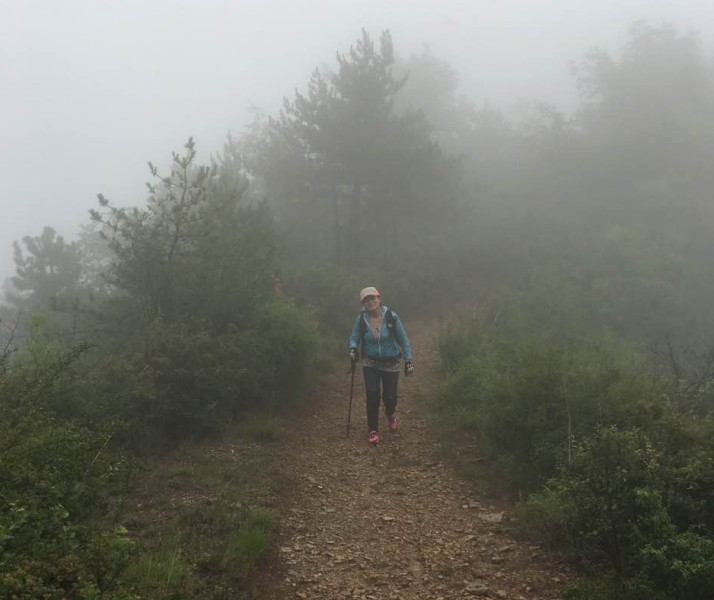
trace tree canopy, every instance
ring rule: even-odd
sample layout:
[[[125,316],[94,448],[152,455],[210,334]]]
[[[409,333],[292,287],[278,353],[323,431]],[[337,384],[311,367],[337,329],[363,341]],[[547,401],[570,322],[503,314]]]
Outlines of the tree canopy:
[[[296,92],[293,100],[286,99],[280,115],[266,123],[263,134],[252,147],[252,171],[260,179],[282,225],[286,228],[291,253],[305,260],[357,265],[378,261],[391,265],[415,252],[421,237],[443,230],[445,214],[455,208],[459,177],[457,164],[444,154],[422,112],[411,110],[399,113],[395,110],[395,100],[408,77],[394,74],[395,59],[391,36],[387,30],[381,34],[378,46],[365,30],[357,42],[347,53],[337,55],[336,71],[315,70],[305,93]]]

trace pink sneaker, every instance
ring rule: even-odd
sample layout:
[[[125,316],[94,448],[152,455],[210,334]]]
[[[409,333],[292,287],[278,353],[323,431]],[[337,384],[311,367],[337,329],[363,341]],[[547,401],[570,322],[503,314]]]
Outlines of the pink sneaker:
[[[394,432],[398,430],[398,421],[396,415],[392,415],[388,417],[388,424],[390,431]]]
[[[379,440],[379,435],[377,431],[371,431],[369,434],[369,444],[374,445],[378,444]]]

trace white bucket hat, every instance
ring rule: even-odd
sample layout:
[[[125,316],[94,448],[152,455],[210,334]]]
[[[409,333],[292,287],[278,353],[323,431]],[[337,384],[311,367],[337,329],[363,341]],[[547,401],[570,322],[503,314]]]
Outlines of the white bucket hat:
[[[360,291],[360,303],[364,302],[364,299],[369,296],[375,296],[380,297],[380,294],[376,287],[369,286],[371,287],[366,287]]]

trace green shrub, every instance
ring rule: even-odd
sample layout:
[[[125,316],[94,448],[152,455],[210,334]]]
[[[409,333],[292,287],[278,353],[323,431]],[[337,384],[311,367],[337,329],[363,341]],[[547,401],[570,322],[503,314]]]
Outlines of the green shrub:
[[[711,498],[714,488],[714,419],[711,415],[705,419],[700,419],[687,415],[676,415],[660,423],[657,432],[658,443],[665,449],[663,464],[663,493],[673,522],[682,530],[695,529],[710,533],[714,532],[714,503]]]
[[[544,542],[550,546],[561,550],[571,545],[572,541],[567,525],[573,520],[574,507],[570,497],[561,486],[545,486],[540,490],[531,494],[523,501],[517,505],[516,511],[519,527],[522,533],[531,539],[537,539]]]
[[[714,539],[689,531],[679,532],[670,518],[663,492],[668,487],[667,472],[663,467],[668,457],[656,448],[640,430],[621,431],[614,427],[599,429],[592,437],[575,444],[571,464],[562,467],[544,490],[531,495],[520,509],[523,528],[527,534],[553,539],[553,533],[566,531],[573,548],[591,565],[599,567],[599,574],[592,574],[571,587],[566,597],[579,600],[606,598],[650,598],[696,600],[713,597],[714,589]]]
[[[284,291],[291,296],[302,310],[314,313],[323,334],[338,339],[341,348],[345,347],[347,338],[360,308],[358,295],[360,290],[369,285],[374,285],[380,290],[384,303],[393,308],[403,317],[411,311],[425,311],[426,294],[443,301],[439,287],[427,275],[420,294],[413,294],[417,287],[414,280],[415,275],[398,268],[390,269],[380,266],[370,268],[337,266],[333,265],[305,266],[292,265],[290,271],[284,275]]]
[[[613,351],[596,339],[576,340],[566,344],[557,343],[544,336],[492,341],[488,337],[480,338],[467,330],[461,334],[451,334],[443,345],[458,366],[439,392],[440,409],[452,419],[456,427],[476,432],[482,450],[499,463],[505,472],[517,485],[532,489],[553,475],[559,460],[567,460],[571,440],[588,435],[599,425],[612,424],[650,429],[672,410],[659,385],[647,372],[641,369],[637,360],[616,346]],[[473,351],[464,359],[470,339],[476,340]]]
[[[672,599],[656,589],[651,581],[637,577],[623,577],[615,572],[611,571],[602,573],[588,575],[577,580],[568,586],[564,595],[565,600],[670,600]]]
[[[671,536],[665,544],[657,548],[648,546],[642,549],[642,564],[641,571],[626,576],[613,570],[590,574],[577,580],[569,586],[564,596],[567,600],[709,600],[714,595],[714,543],[712,539],[688,532]]]
[[[442,370],[448,375],[455,373],[461,364],[472,355],[478,352],[481,345],[480,337],[481,333],[478,322],[472,317],[467,317],[462,315],[447,323],[442,330],[439,340],[439,349],[441,360]]]
[[[0,509],[0,572],[8,574],[0,584],[0,592],[7,590],[19,591],[23,585],[39,589],[78,593],[85,583],[92,583],[102,592],[117,587],[123,562],[132,548],[125,541],[123,530],[110,531],[101,524],[103,517],[117,499],[124,493],[128,465],[122,455],[104,450],[107,437],[74,425],[57,423],[42,413],[33,412],[0,427],[0,488],[3,494]]]
[[[112,399],[106,410],[127,425],[128,442],[134,449],[145,450],[190,439],[200,439],[216,433],[251,411],[268,412],[287,402],[293,402],[300,398],[300,391],[314,370],[317,325],[313,316],[300,310],[288,298],[278,297],[271,300],[258,311],[252,320],[246,320],[240,327],[231,325],[222,332],[181,323],[169,324],[160,319],[152,323],[141,336],[136,336],[114,354],[107,348],[106,360],[101,364],[94,381],[99,396]]]
[[[613,426],[600,428],[593,436],[575,444],[571,462],[553,485],[563,487],[563,493],[569,496],[573,508],[567,525],[578,548],[590,557],[601,562],[621,575],[629,576],[640,571],[639,550],[648,545],[659,546],[672,536],[674,530],[661,494],[661,457],[648,438],[639,430],[622,431]]]
[[[274,525],[274,518],[271,512],[264,508],[247,506],[241,509],[237,515],[232,515],[229,519],[229,532],[224,548],[222,563],[224,567],[236,566],[242,577],[248,577],[258,562],[268,554],[272,546],[272,532]]]
[[[150,325],[143,334],[125,342],[124,349],[106,348],[106,358],[96,376],[96,385],[100,396],[111,399],[107,411],[127,424],[126,440],[134,450],[144,451],[188,439],[199,439],[219,429],[222,424],[229,421],[241,402],[245,402],[240,385],[242,376],[241,359],[245,351],[242,338],[231,332],[218,336],[206,329],[195,329],[183,324],[170,325],[159,319]]]
[[[267,303],[260,312],[256,328],[261,340],[263,367],[267,372],[265,386],[270,392],[283,394],[284,400],[286,392],[290,391],[294,398],[294,392],[300,389],[308,380],[313,371],[315,356],[318,324],[313,316],[300,309],[288,298],[280,296]]]
[[[131,548],[123,530],[114,528],[105,521],[125,493],[132,462],[113,445],[117,427],[110,423],[91,428],[77,422],[61,420],[49,410],[61,405],[54,400],[58,397],[69,398],[76,388],[73,371],[86,348],[83,344],[70,349],[59,343],[48,343],[36,334],[27,347],[17,354],[12,362],[4,361],[0,364],[0,574],[0,597],[37,598],[46,597],[115,598],[121,597],[120,574]]]
[[[368,285],[378,285],[382,282],[373,282],[374,273],[366,270],[328,265],[310,267],[292,266],[290,271],[285,273],[283,291],[293,297],[304,313],[308,311],[313,313],[322,330],[340,338],[347,338],[345,331],[351,327],[359,307],[358,291]]]
[[[665,598],[680,598],[688,600],[707,600],[714,597],[714,539],[690,531],[673,535],[659,546],[646,545],[642,551],[643,570],[654,584],[655,588],[662,591]]]

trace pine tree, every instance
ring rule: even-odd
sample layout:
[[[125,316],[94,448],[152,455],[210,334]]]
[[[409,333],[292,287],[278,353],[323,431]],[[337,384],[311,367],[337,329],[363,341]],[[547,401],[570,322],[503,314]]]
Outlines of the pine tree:
[[[59,299],[71,297],[77,292],[81,269],[79,250],[76,243],[66,243],[63,237],[56,234],[55,229],[45,226],[41,235],[35,237],[25,236],[22,241],[26,250],[18,242],[14,242],[14,260],[16,267],[16,275],[11,278],[12,284],[21,293],[17,294],[10,293],[8,298],[15,306],[33,308],[48,307]]]
[[[252,138],[253,170],[265,183],[265,190],[287,230],[290,253],[314,261],[330,260],[339,264],[359,265],[376,260],[387,265],[409,254],[415,226],[433,228],[453,197],[458,176],[452,163],[442,153],[421,113],[412,111],[399,115],[394,109],[395,98],[407,79],[394,74],[395,59],[391,36],[388,31],[381,34],[378,48],[364,30],[359,40],[346,54],[337,54],[337,70],[333,72],[315,70],[304,95],[297,91],[292,101],[285,100],[283,109],[278,118],[269,121],[262,136]]]

